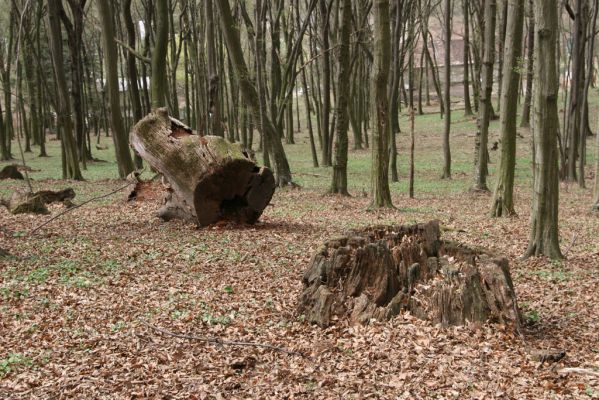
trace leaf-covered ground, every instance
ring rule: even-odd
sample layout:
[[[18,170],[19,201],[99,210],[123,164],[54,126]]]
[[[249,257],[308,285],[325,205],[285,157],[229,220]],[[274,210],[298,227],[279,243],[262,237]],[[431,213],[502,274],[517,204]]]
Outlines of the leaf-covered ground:
[[[518,261],[526,247],[529,230],[530,180],[526,138],[519,146],[519,184],[516,191],[517,218],[495,219],[488,218],[489,196],[467,192],[470,154],[457,146],[455,178],[451,182],[438,181],[439,136],[418,144],[417,151],[421,151],[416,199],[410,200],[403,189],[405,182],[393,185],[395,210],[368,212],[369,199],[361,193],[368,188],[367,151],[350,153],[351,199],[323,195],[331,169],[314,169],[305,165],[309,159],[306,143],[288,147],[302,190],[278,190],[258,225],[247,228],[224,224],[202,230],[182,222],[160,222],[154,215],[159,202],[126,203],[122,193],[73,211],[30,236],[26,233],[49,216],[12,215],[0,209],[0,246],[12,255],[0,258],[0,398],[361,398],[599,398],[599,379],[586,375],[557,375],[554,365],[538,365],[529,352],[540,349],[565,349],[567,354],[557,367],[577,367],[599,370],[599,217],[589,213],[591,191],[561,186],[560,213],[561,246],[569,259],[556,263],[540,258]],[[444,237],[488,248],[509,258],[519,301],[527,322],[523,338],[492,324],[445,329],[402,315],[388,322],[361,327],[339,325],[325,330],[305,324],[296,309],[302,274],[315,250],[323,241],[352,227],[383,223],[401,224],[426,221],[438,218],[446,229]],[[78,183],[49,180],[39,173],[35,188],[75,187],[78,202],[121,186],[123,182],[105,179]],[[167,336],[148,327],[144,322],[172,332],[280,346],[309,356],[288,355],[261,348],[225,346]],[[471,138],[466,126],[457,143],[470,150]],[[0,188],[5,193],[23,185],[18,182],[4,182]],[[418,132],[423,138],[428,130],[425,119]],[[51,206],[52,213],[60,212],[60,206]],[[293,161],[302,150],[302,161]]]

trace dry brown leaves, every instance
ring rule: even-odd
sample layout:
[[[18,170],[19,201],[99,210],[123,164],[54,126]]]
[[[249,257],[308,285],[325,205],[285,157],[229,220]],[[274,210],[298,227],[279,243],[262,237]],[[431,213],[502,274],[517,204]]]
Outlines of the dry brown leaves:
[[[599,368],[599,218],[586,212],[590,199],[588,192],[573,190],[561,196],[561,220],[562,250],[576,238],[564,263],[552,263],[544,259],[516,260],[525,251],[528,231],[528,193],[516,193],[519,218],[495,219],[487,218],[488,196],[471,194],[424,196],[412,201],[403,196],[393,199],[400,210],[367,212],[368,199],[328,197],[306,189],[278,192],[258,225],[249,228],[224,225],[198,230],[192,225],[176,222],[162,223],[153,216],[157,202],[129,203],[118,197],[107,204],[91,204],[66,215],[30,237],[23,234],[47,218],[42,216],[12,216],[0,209],[0,246],[17,258],[0,258],[0,398],[8,398],[272,398],[568,398],[599,397],[599,381],[594,376],[558,375],[550,364],[539,365],[529,353],[534,350],[554,348],[568,351],[558,366]],[[437,218],[449,229],[444,235],[468,244],[484,246],[509,258],[518,296],[529,323],[523,338],[494,325],[442,329],[404,315],[386,323],[362,327],[338,326],[325,330],[304,324],[295,309],[303,271],[318,244],[348,228],[378,223],[409,223]],[[221,346],[161,335],[140,323],[141,318],[168,331],[275,345],[308,354],[310,358],[286,355],[262,349]],[[121,182],[88,183],[101,192],[117,187]]]

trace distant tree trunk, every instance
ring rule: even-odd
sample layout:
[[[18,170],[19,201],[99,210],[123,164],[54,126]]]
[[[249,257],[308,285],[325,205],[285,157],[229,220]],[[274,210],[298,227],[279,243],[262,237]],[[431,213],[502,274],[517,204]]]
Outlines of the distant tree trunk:
[[[127,68],[129,81],[128,84],[130,94],[134,123],[138,122],[143,116],[143,112],[139,87],[139,81],[135,56],[131,52],[127,52]],[[124,0],[123,7],[123,13],[125,26],[127,33],[128,44],[132,49],[136,49],[136,40],[135,27],[131,13],[131,4],[132,0]],[[135,164],[137,168],[142,168],[142,159],[135,153]]]
[[[348,134],[349,122],[348,108],[349,102],[349,87],[348,83],[351,75],[350,50],[350,38],[352,18],[351,0],[341,0],[342,14],[340,29],[338,61],[338,75],[337,80],[338,88],[336,101],[337,123],[337,128],[335,144],[335,155],[333,167],[333,172],[331,188],[331,192],[348,196],[347,183]]]
[[[167,80],[166,60],[168,45],[168,34],[169,30],[168,25],[169,15],[168,0],[155,0],[156,26],[156,31],[154,47],[151,59],[151,96],[152,110],[166,106]]]
[[[217,6],[219,13],[221,27],[235,73],[240,87],[240,91],[246,104],[251,107],[254,122],[255,121],[261,121],[260,128],[263,137],[267,140],[272,152],[275,166],[276,182],[278,186],[284,186],[293,184],[289,164],[281,140],[281,136],[266,114],[266,110],[260,106],[260,101],[256,89],[251,80],[243,55],[239,33],[237,24],[235,24],[228,1],[217,1]]]
[[[330,74],[331,76],[330,68],[329,35],[329,7],[327,7],[328,0],[319,0],[321,20],[321,39],[323,44],[321,49],[322,55],[321,59],[323,83],[322,87],[323,95],[323,100],[320,131],[322,139],[322,153],[321,160],[323,166],[330,166],[330,154],[331,150],[328,145],[329,141],[329,127],[330,121],[329,117],[330,111]]]
[[[464,46],[463,53],[464,73],[463,77],[465,110],[465,116],[469,116],[473,115],[471,103],[470,98],[470,91],[469,68],[470,61],[469,60],[469,48],[470,44],[469,33],[469,13],[468,0],[462,0],[462,6],[464,22]]]
[[[207,131],[211,134],[222,137],[224,135],[220,112],[221,107],[219,94],[220,82],[220,78],[218,73],[215,49],[214,21],[213,0],[205,0],[206,34],[206,40],[208,72],[208,84],[209,108],[210,116],[209,114],[210,129]]]
[[[57,116],[58,124],[62,127],[61,136],[64,154],[66,178],[78,180],[84,180],[79,167],[77,150],[75,140],[73,136],[73,124],[71,119],[70,98],[67,86],[66,77],[64,66],[61,29],[58,12],[60,7],[59,0],[47,0],[48,8],[48,22],[52,61],[54,68],[55,79],[57,86]]]
[[[371,207],[377,208],[382,207],[393,207],[389,186],[388,172],[389,168],[389,142],[390,134],[388,96],[388,81],[390,69],[390,32],[389,9],[389,0],[374,0],[374,37],[375,67],[373,72],[372,83],[374,90],[374,106],[376,122],[376,127],[373,131],[372,140],[372,161],[371,174],[372,200]]]
[[[572,30],[572,74],[570,88],[570,102],[568,108],[568,122],[566,126],[565,138],[567,145],[567,151],[566,178],[569,181],[577,181],[577,161],[580,156],[579,151],[579,141],[585,139],[585,135],[581,135],[582,101],[582,85],[584,74],[584,36],[586,32],[585,23],[588,11],[585,0],[574,0],[574,18]]]
[[[593,73],[593,57],[596,29],[599,1],[595,0],[593,3],[593,12],[590,22],[586,61],[587,62],[586,73],[582,95],[582,116],[579,139],[579,148],[580,160],[578,168],[578,179],[579,187],[585,188],[585,176],[586,148],[587,132],[590,132],[588,117],[588,100],[589,90]]]
[[[479,114],[477,123],[478,125],[475,148],[475,164],[473,189],[484,191],[488,191],[486,180],[488,173],[488,149],[487,147],[489,122],[492,114],[491,105],[491,101],[493,82],[493,70],[495,51],[495,36],[496,0],[486,0],[485,4],[484,19],[485,23],[484,30],[483,62],[482,71],[482,90],[480,96]]]
[[[556,259],[563,258],[559,245],[558,226],[558,208],[559,196],[557,135],[559,127],[557,106],[558,96],[558,77],[556,61],[556,40],[558,33],[558,23],[557,8],[553,0],[535,0],[534,4],[535,28],[534,100],[533,149],[533,173],[534,177],[531,212],[531,230],[529,244],[525,256],[534,256],[543,255]]]
[[[509,3],[506,15],[506,35],[504,51],[502,92],[500,112],[501,138],[501,156],[498,174],[498,178],[494,193],[494,197],[491,209],[491,215],[495,217],[509,216],[515,214],[513,199],[513,193],[516,150],[516,135],[517,131],[516,124],[518,91],[520,79],[520,70],[518,66],[521,54],[523,28],[524,0],[517,0]]]
[[[390,166],[391,172],[391,179],[394,183],[399,181],[397,166],[397,152],[396,139],[399,132],[399,89],[401,77],[403,61],[400,54],[402,25],[402,2],[398,0],[394,0],[392,9],[394,12],[391,18],[392,36],[391,35],[392,55],[392,60],[390,87],[389,93],[390,103],[390,118],[391,140]],[[413,86],[413,56],[409,57],[409,73],[411,84]],[[409,41],[410,48],[413,49],[414,39],[413,34]],[[411,92],[411,101],[413,104],[413,92]],[[410,54],[414,53],[410,50]]]
[[[13,135],[12,104],[11,78],[10,76],[14,43],[14,31],[15,7],[13,3],[11,7],[8,25],[8,40],[5,41],[0,52],[0,75],[2,82],[4,97],[4,103],[5,111],[3,128],[0,134],[0,140],[1,160],[9,160],[12,158],[11,149],[11,142]]]
[[[528,0],[528,12],[527,51],[526,89],[523,106],[522,117],[520,125],[522,127],[530,127],[530,115],[532,95],[533,85],[534,45],[535,29],[533,0]]]
[[[503,66],[504,58],[503,54],[505,39],[507,23],[507,15],[508,5],[509,1],[505,0],[502,2],[499,0],[499,6],[501,7],[501,11],[498,13],[499,17],[499,22],[497,43],[496,47],[498,54],[497,53],[498,75],[497,83],[498,85],[498,93],[497,112],[499,113],[501,109],[501,100],[502,96],[504,71]]]
[[[86,160],[92,156],[86,151],[85,128],[85,114],[83,90],[83,41],[84,19],[84,10],[87,0],[67,0],[72,16],[72,22],[68,17],[63,7],[60,8],[60,15],[67,34],[70,55],[71,85],[70,89],[72,100],[75,135],[80,160],[84,169],[86,169]]]
[[[451,115],[451,104],[450,100],[451,80],[451,13],[452,9],[451,0],[445,0],[445,22],[444,26],[445,32],[445,71],[445,80],[444,107],[445,111],[444,116],[444,127],[443,146],[444,162],[442,178],[447,179],[451,179],[451,156],[450,145]]]
[[[128,137],[127,133],[121,112],[120,103],[118,70],[117,61],[117,48],[114,40],[115,32],[113,24],[113,11],[110,6],[109,0],[97,0],[98,13],[102,28],[102,33],[103,45],[105,52],[104,62],[106,71],[107,81],[113,137],[119,173],[120,178],[124,178],[135,169],[128,146]]]

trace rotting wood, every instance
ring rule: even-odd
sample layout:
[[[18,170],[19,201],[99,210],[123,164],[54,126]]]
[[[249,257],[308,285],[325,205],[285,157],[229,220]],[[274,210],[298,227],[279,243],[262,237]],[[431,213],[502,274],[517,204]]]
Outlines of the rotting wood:
[[[371,319],[387,320],[403,311],[408,311],[420,318],[444,325],[461,325],[469,322],[481,322],[492,321],[520,328],[520,315],[510,274],[507,259],[493,256],[482,250],[440,240],[439,222],[432,221],[426,224],[407,226],[378,226],[350,232],[345,236],[327,241],[316,253],[303,277],[304,291],[300,294],[298,311],[310,322],[325,328],[341,319],[348,319],[352,323],[367,324]]]
[[[275,180],[270,169],[256,165],[238,143],[231,143],[222,137],[214,136],[199,136],[181,122],[169,116],[165,108],[161,108],[151,113],[135,125],[130,136],[131,145],[155,170],[162,174],[168,185],[163,207],[158,212],[158,216],[164,220],[176,218],[195,221],[201,226],[206,226],[221,220],[231,220],[242,223],[255,223],[271,200],[275,187]]]

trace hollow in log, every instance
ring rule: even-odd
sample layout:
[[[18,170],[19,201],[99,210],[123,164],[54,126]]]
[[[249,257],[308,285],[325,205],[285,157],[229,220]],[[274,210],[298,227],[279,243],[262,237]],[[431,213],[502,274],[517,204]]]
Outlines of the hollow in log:
[[[231,220],[242,223],[255,223],[271,200],[275,187],[274,177],[269,168],[257,166],[242,149],[240,145],[217,136],[199,136],[181,122],[169,117],[165,109],[158,109],[147,116],[135,125],[130,136],[131,145],[154,169],[162,174],[168,185],[164,206],[158,211],[158,216],[165,220],[176,218],[196,221],[200,226],[206,226],[221,220]]]
[[[461,325],[467,322],[484,322],[491,321],[511,325],[519,329],[520,315],[507,260],[490,255],[480,249],[474,249],[451,242],[441,241],[438,221],[410,226],[379,226],[351,232],[346,236],[327,241],[313,257],[303,277],[304,289],[300,296],[298,311],[309,321],[324,327],[344,319],[354,323],[367,324],[371,319],[387,320],[403,311],[408,311],[420,318],[444,325]]]

